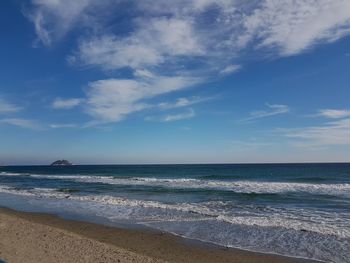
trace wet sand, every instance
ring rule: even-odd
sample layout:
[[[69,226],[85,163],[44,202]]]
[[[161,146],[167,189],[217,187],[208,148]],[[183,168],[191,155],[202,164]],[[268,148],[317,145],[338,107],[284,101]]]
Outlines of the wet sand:
[[[308,262],[312,261],[267,254],[258,253],[235,249],[219,247],[200,242],[190,242],[186,239],[169,234],[153,231],[128,229],[112,227],[90,223],[63,219],[53,215],[20,212],[0,207],[0,260],[4,260],[9,263],[38,263],[42,262],[49,263],[65,262],[69,263],[88,262],[126,262],[182,262],[187,263],[196,262],[200,263],[217,262],[256,263],[285,263]]]

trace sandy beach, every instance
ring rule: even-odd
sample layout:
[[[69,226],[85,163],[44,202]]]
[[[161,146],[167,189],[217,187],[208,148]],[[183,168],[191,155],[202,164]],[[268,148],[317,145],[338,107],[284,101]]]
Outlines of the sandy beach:
[[[185,240],[179,237],[158,232],[144,231],[110,227],[90,223],[67,220],[51,215],[19,212],[7,209],[1,207],[0,212],[0,259],[10,263],[53,262],[204,262],[232,262],[251,263],[258,262],[262,263],[293,262],[306,262],[305,260],[289,258],[281,256],[256,253],[235,249],[226,249],[204,244],[199,244],[192,242],[184,242]]]
[[[0,263],[107,263],[112,262],[229,263],[350,263],[350,0],[152,0],[16,0],[0,1],[0,242]]]

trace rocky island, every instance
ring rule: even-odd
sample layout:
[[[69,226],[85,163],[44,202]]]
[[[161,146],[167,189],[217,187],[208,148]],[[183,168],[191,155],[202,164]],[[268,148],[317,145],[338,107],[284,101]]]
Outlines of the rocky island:
[[[58,160],[54,162],[50,165],[53,166],[69,166],[73,165],[72,163],[66,160]]]

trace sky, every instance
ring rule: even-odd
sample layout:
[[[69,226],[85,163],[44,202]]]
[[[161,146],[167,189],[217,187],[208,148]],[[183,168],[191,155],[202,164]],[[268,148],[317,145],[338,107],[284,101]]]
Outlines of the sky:
[[[207,163],[315,162],[350,162],[350,0],[171,0],[102,0],[98,1],[88,0],[9,0],[0,2],[0,164],[47,164],[57,159],[67,159],[77,164]]]

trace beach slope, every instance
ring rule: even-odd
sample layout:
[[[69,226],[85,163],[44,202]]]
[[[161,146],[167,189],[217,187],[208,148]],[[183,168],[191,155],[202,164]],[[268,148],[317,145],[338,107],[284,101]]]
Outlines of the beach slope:
[[[210,262],[273,263],[279,262],[283,263],[302,262],[306,261],[286,257],[256,253],[234,249],[226,249],[207,245],[189,244],[181,238],[175,236],[157,232],[134,230],[110,227],[89,223],[62,219],[52,215],[18,212],[0,207],[0,260],[13,263],[68,262],[92,262],[96,263],[101,262],[141,262]]]
[[[24,263],[45,262],[49,263],[54,262],[110,262],[164,262],[164,261],[137,254],[128,250],[85,237],[72,232],[46,225],[28,221],[13,214],[4,213],[2,210],[0,216],[0,258],[12,263]]]

